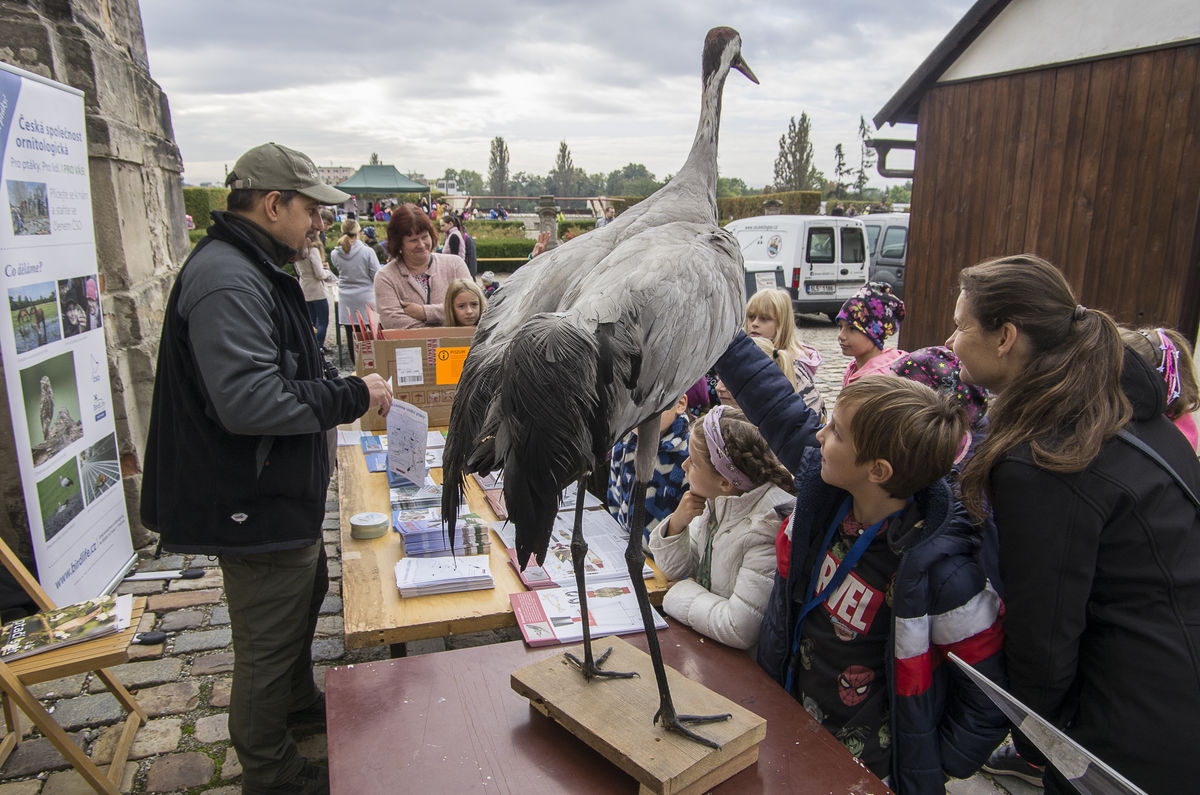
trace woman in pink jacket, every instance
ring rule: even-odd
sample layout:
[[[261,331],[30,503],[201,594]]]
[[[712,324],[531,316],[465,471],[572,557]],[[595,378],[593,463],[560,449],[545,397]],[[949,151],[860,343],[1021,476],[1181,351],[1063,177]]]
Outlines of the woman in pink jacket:
[[[471,279],[466,263],[460,256],[434,253],[438,237],[430,218],[415,205],[404,204],[396,208],[388,225],[387,248],[391,258],[375,277],[375,303],[384,328],[413,328],[444,325],[444,298],[449,284],[456,279]]]

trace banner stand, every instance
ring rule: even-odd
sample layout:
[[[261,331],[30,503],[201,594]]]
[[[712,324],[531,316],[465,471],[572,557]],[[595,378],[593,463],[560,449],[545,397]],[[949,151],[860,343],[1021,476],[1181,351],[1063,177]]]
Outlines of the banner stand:
[[[32,542],[41,585],[58,605],[81,601],[112,591],[136,563],[125,506],[115,431],[93,226],[83,92],[0,62],[0,204],[8,218],[0,220],[0,289],[7,303],[7,317],[0,319],[0,346],[15,443]]]

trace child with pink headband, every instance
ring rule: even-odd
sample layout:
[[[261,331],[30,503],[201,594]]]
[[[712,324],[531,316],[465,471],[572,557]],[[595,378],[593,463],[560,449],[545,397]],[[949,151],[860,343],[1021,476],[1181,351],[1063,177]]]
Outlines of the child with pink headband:
[[[771,451],[755,426],[738,410],[720,405],[692,424],[688,457],[683,464],[689,483],[677,509],[650,534],[648,546],[658,566],[669,579],[678,580],[668,592],[662,605],[667,614],[709,637],[735,648],[748,649],[757,642],[764,610],[773,585],[775,566],[774,537],[783,517],[790,511],[794,498],[793,479]]]
[[[1200,389],[1197,385],[1191,348],[1186,339],[1176,330],[1164,328],[1149,328],[1134,330],[1122,328],[1121,332],[1123,341],[1162,375],[1167,386],[1167,407],[1164,413],[1176,426],[1192,445],[1193,450],[1197,450],[1200,437],[1193,414],[1200,406]]]

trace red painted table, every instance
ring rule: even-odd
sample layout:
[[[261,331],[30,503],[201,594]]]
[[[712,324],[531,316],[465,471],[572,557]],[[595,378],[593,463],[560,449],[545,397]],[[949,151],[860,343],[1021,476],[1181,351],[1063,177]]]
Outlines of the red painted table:
[[[333,792],[349,795],[419,791],[448,795],[470,792],[528,795],[565,792],[636,793],[638,783],[533,708],[509,687],[510,672],[550,655],[561,654],[563,646],[529,649],[522,641],[332,668],[326,675],[329,761]],[[890,791],[760,669],[746,653],[730,649],[673,622],[658,635],[666,663],[768,720],[758,762],[715,789],[719,793],[886,793]],[[645,650],[644,635],[626,636],[633,645]],[[647,722],[657,705],[647,705]]]

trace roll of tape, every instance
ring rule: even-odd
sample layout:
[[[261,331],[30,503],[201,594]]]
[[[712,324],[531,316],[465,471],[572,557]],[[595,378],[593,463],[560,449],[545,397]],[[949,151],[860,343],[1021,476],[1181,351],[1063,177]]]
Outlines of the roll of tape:
[[[371,539],[380,537],[386,534],[389,526],[389,515],[378,512],[365,512],[351,516],[351,536],[355,539]]]

